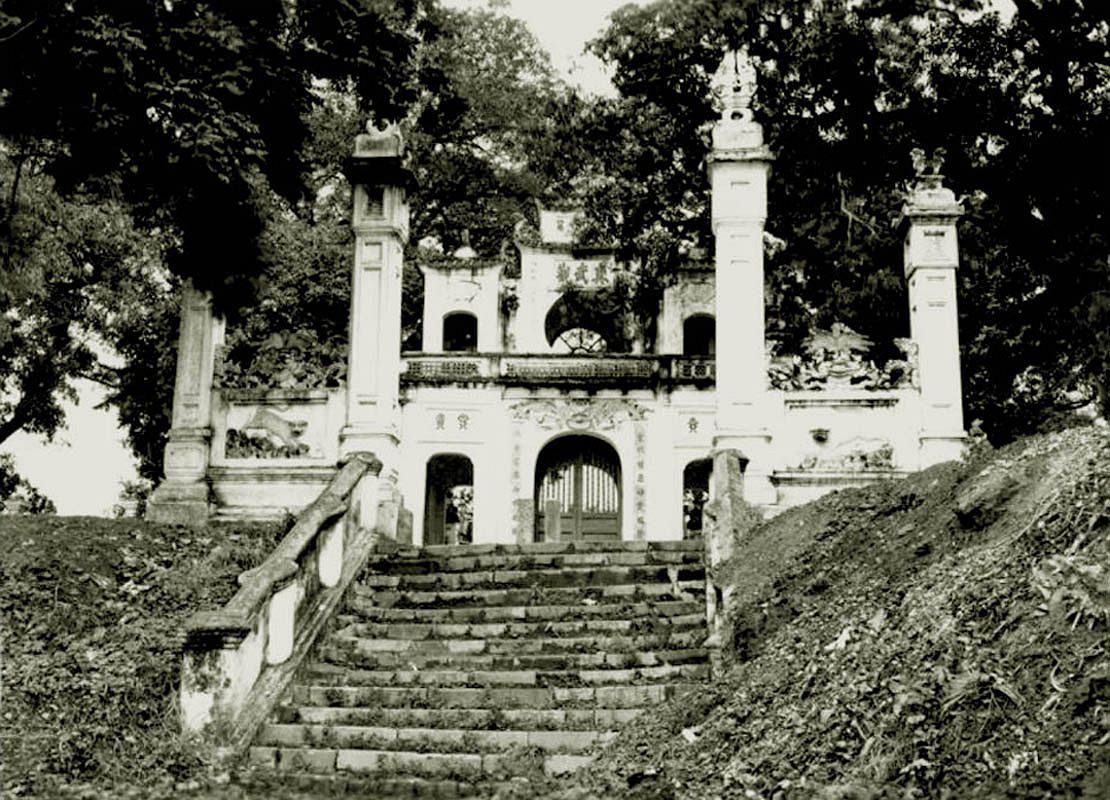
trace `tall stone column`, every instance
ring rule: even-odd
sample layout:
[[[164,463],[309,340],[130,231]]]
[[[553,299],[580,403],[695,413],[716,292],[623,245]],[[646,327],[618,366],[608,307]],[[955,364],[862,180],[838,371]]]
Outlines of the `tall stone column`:
[[[211,401],[216,349],[223,339],[223,321],[214,317],[209,295],[188,286],[183,289],[171,426],[164,454],[164,480],[152,495],[147,506],[146,517],[157,523],[202,524],[207,521],[210,512],[207,473],[210,460],[211,426]]]
[[[911,335],[917,349],[922,412],[919,436],[921,468],[962,456],[966,436],[963,425],[956,282],[959,255],[956,224],[963,211],[952,192],[943,186],[941,175],[935,173],[939,164],[933,163],[934,174],[924,174],[923,164],[918,165],[918,177],[902,211],[907,221],[905,243],[905,271],[908,283]]]
[[[778,498],[770,479],[769,435],[766,422],[767,368],[765,347],[763,233],[767,212],[767,182],[773,156],[764,143],[762,126],[753,120],[750,104],[755,90],[755,69],[746,53],[728,53],[715,79],[722,92],[723,113],[713,130],[709,169],[711,188],[711,218],[715,241],[716,369],[717,430],[713,445],[717,450],[738,450],[748,462],[744,482],[746,501],[758,505],[774,504]]]
[[[353,229],[355,233],[355,252],[352,275],[346,423],[341,433],[340,453],[372,452],[384,463],[383,480],[395,476],[397,467],[396,451],[399,438],[399,387],[401,332],[401,276],[404,246],[409,232],[409,213],[404,190],[410,178],[402,164],[403,142],[395,125],[383,131],[376,130],[357,136],[354,156],[347,161],[345,172],[353,187]]]

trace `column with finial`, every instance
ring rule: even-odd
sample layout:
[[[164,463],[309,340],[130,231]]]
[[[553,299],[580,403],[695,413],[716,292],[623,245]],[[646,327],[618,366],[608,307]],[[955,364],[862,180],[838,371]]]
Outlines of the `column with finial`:
[[[367,132],[356,137],[355,153],[344,166],[353,191],[352,225],[356,238],[351,288],[346,423],[341,432],[341,453],[372,452],[384,463],[383,478],[396,469],[396,450],[399,439],[399,389],[403,248],[409,234],[409,213],[405,192],[411,176],[403,164],[403,141],[396,124],[379,130],[368,125]]]
[[[953,192],[944,186],[940,169],[944,152],[938,149],[930,160],[918,149],[912,152],[916,175],[903,209],[906,225],[904,265],[908,285],[911,337],[917,349],[921,401],[920,464],[921,468],[961,457],[966,437],[963,424],[956,281],[959,256],[957,225],[962,209]]]
[[[765,345],[763,235],[767,212],[767,183],[773,157],[763,140],[762,126],[754,120],[751,107],[756,87],[756,68],[745,51],[727,53],[713,80],[722,104],[722,117],[714,124],[708,170],[711,184],[711,221],[715,239],[716,373],[717,428],[714,448],[738,450],[747,461],[744,483],[745,500],[765,506],[778,500],[770,479],[770,437],[766,425],[767,369]]]

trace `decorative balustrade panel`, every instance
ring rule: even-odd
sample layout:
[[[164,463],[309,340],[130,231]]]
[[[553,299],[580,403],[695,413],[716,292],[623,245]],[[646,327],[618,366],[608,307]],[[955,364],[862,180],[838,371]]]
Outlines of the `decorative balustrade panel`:
[[[479,355],[421,355],[403,356],[402,382],[410,384],[437,384],[486,382],[552,384],[585,382],[652,385],[659,382],[704,384],[714,382],[716,375],[716,363],[712,357],[621,355],[596,356],[483,354]]]
[[[402,375],[402,380],[410,382],[444,383],[476,381],[491,377],[491,357],[425,356],[404,358],[405,369]]]
[[[658,371],[658,362],[653,358],[631,356],[606,358],[580,357],[507,358],[502,360],[502,378],[540,382],[545,381],[635,379],[649,379],[655,377]]]
[[[716,361],[711,358],[695,358],[686,357],[675,359],[673,367],[673,378],[679,382],[692,381],[711,381],[716,379]]]

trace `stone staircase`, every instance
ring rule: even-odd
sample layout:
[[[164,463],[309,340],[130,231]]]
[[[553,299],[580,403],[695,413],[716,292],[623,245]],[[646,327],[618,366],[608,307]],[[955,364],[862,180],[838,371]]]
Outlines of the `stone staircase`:
[[[641,711],[696,686],[708,677],[702,544],[698,541],[408,547],[373,561],[352,588],[331,633],[323,637],[270,722],[261,728],[250,751],[250,762],[303,784],[345,784],[380,797],[451,797],[490,793],[492,784],[572,771],[589,762],[593,751],[611,739],[619,727]]]

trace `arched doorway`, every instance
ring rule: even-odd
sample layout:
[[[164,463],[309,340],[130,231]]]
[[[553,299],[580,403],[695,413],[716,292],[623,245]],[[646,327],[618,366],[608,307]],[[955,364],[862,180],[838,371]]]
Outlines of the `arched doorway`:
[[[712,471],[712,459],[704,458],[689,462],[685,467],[683,473],[683,502],[684,538],[693,538],[702,536],[704,531],[704,507],[708,501],[710,482]]]
[[[427,545],[450,544],[464,544],[472,541],[473,467],[471,460],[464,455],[454,454],[437,454],[428,460],[426,475],[426,493],[423,543]]]
[[[621,474],[619,457],[611,445],[593,436],[571,435],[555,439],[543,448],[538,456],[535,477],[536,541],[604,541],[620,539],[621,517]]]

